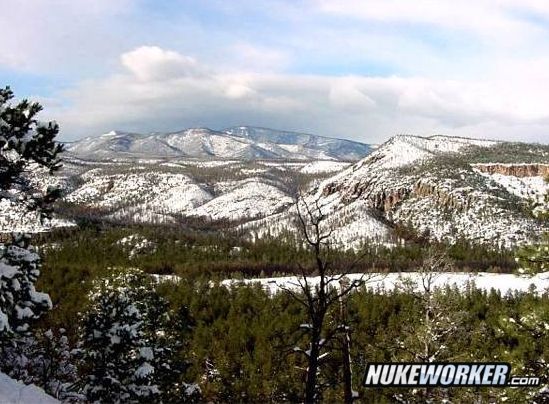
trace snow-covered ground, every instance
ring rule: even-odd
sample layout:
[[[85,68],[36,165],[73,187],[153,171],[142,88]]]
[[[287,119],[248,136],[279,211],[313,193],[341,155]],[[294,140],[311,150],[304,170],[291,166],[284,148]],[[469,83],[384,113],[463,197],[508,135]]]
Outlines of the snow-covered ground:
[[[261,159],[250,161],[231,159],[218,160],[177,157],[106,163],[69,159],[58,180],[66,186],[64,201],[78,206],[77,212],[88,212],[100,218],[145,223],[174,223],[184,217],[239,221],[251,240],[295,230],[292,218],[295,211],[293,205],[296,189],[303,189],[309,204],[319,201],[327,215],[326,225],[333,229],[333,243],[343,248],[354,248],[372,240],[391,244],[397,242],[393,229],[395,225],[409,226],[419,234],[427,234],[433,239],[451,241],[463,239],[478,243],[508,247],[532,242],[532,236],[541,233],[543,229],[539,222],[525,211],[524,206],[538,211],[543,209],[543,195],[547,188],[540,177],[488,175],[475,168],[475,162],[467,160],[467,153],[473,148],[491,148],[500,142],[441,136],[424,137],[404,135],[393,137],[356,164],[338,161],[292,161]],[[0,230],[44,231],[51,227],[71,224],[60,221],[42,225],[18,213],[17,209],[0,205]],[[204,147],[219,147],[214,144],[222,134],[213,134],[210,143],[200,137],[201,130],[197,130],[184,139],[174,135],[173,141],[201,140]],[[122,135],[123,143],[118,143],[119,135],[110,134],[104,138],[113,148],[124,147],[125,141],[134,137],[130,134]],[[532,161],[545,158],[526,143],[522,149],[532,149]],[[248,128],[238,128],[237,141],[246,141],[248,134],[239,132]],[[263,142],[260,131],[255,134]],[[507,162],[514,156],[505,155]],[[437,164],[447,164],[442,170]]]
[[[433,277],[433,287],[455,286],[461,289],[473,284],[478,289],[489,291],[493,289],[503,294],[515,291],[529,292],[534,284],[536,292],[542,292],[549,288],[549,272],[542,273],[532,277],[512,274],[484,273],[471,273],[454,272],[450,273],[435,273]],[[356,273],[345,275],[350,281],[357,280],[363,280],[368,288],[382,292],[386,290],[393,290],[398,287],[402,287],[406,283],[411,283],[417,291],[422,289],[422,274],[415,272],[407,272],[405,273],[390,273],[386,274],[376,273],[366,274]],[[230,279],[222,281],[221,284],[229,287],[240,284],[258,284],[270,292],[275,293],[289,288],[299,290],[298,277],[294,276],[284,277],[249,279],[240,280]],[[312,287],[319,282],[320,277],[307,277],[308,282]]]
[[[383,144],[373,153],[375,161],[379,161],[376,167],[389,169],[404,166],[416,162],[422,161],[443,153],[456,153],[470,146],[490,147],[498,143],[494,141],[472,139],[439,135],[428,137],[424,137],[408,135],[398,135]]]
[[[231,189],[227,191],[219,197],[213,199],[191,211],[186,215],[205,217],[211,220],[217,220],[226,219],[230,220],[249,219],[270,215],[293,202],[292,198],[275,186],[261,181],[257,179],[239,181],[237,184],[232,183]]]
[[[307,174],[330,173],[334,173],[342,170],[346,168],[352,164],[347,162],[329,161],[317,161],[306,164],[300,171],[300,172]]]
[[[545,201],[545,197],[549,191],[549,185],[542,176],[520,177],[509,175],[505,175],[497,173],[491,174],[485,173],[478,170],[474,170],[484,177],[503,187],[512,194],[524,199],[530,200],[538,209],[547,207]]]
[[[17,204],[5,199],[0,200],[0,233],[21,232],[37,233],[52,230],[50,229],[61,227],[71,227],[76,224],[70,221],[58,218],[46,219],[40,221],[39,216],[34,212],[27,210],[24,206]]]
[[[138,255],[143,254],[154,253],[156,250],[156,243],[147,239],[141,235],[137,234],[131,234],[131,235],[124,237],[116,242],[116,244],[121,246],[128,250],[128,257],[131,259]]]
[[[0,372],[0,404],[52,404],[59,403],[59,401],[48,395],[41,389],[34,385],[26,385],[11,378]]]

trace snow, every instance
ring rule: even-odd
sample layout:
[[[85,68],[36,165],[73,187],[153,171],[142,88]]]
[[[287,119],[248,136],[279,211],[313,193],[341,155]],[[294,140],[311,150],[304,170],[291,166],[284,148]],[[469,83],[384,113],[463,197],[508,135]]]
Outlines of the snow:
[[[317,161],[306,164],[300,171],[300,172],[307,174],[329,173],[336,172],[340,171],[348,167],[351,163],[346,162],[328,161]]]
[[[309,161],[257,160],[252,163],[233,159],[213,159],[211,155],[201,159],[185,157],[156,159],[127,160],[123,162],[89,162],[71,159],[60,178],[68,184],[65,201],[86,208],[108,220],[127,220],[139,223],[175,223],[182,217],[202,217],[211,220],[232,220],[242,222],[250,240],[295,230],[292,221],[293,209],[288,179],[300,173],[314,176],[304,187],[312,191],[305,197],[309,203],[318,198],[328,211],[327,225],[333,226],[333,243],[342,248],[356,248],[366,241],[373,241],[387,245],[398,243],[390,226],[394,223],[412,226],[420,232],[428,231],[432,239],[452,241],[462,238],[476,242],[507,247],[531,242],[532,235],[540,232],[540,227],[534,218],[513,207],[517,196],[532,203],[536,211],[542,208],[541,198],[546,187],[540,178],[526,177],[488,176],[474,170],[461,168],[452,174],[459,174],[462,178],[447,178],[436,170],[417,176],[400,169],[406,165],[435,160],[446,153],[459,153],[471,146],[491,147],[498,142],[441,136],[423,137],[403,135],[393,138],[377,148],[367,157],[355,164],[336,161]],[[208,150],[218,153],[232,152],[228,134],[204,129],[196,129],[167,135],[158,135],[161,139],[186,142],[193,138]],[[0,230],[44,231],[54,227],[74,225],[61,219],[39,225],[35,217],[21,217],[14,207],[0,203]],[[269,145],[271,152],[293,142],[283,140],[295,135],[284,134],[279,142],[268,143],[262,138],[253,144]],[[239,145],[251,143],[247,134],[251,128],[231,128]],[[104,137],[132,139],[137,135],[118,132]],[[311,139],[305,135],[293,145],[299,148]],[[315,144],[330,145],[331,139]],[[328,172],[335,175],[323,180]],[[255,130],[263,135],[265,130]],[[428,194],[420,189],[429,189]]]
[[[54,228],[69,227],[75,226],[76,224],[68,220],[55,217],[51,219],[44,219],[41,223],[37,214],[28,210],[22,205],[6,199],[0,199],[0,233],[10,233],[14,231],[25,233],[37,233],[49,231]]]
[[[139,348],[139,356],[144,359],[147,360],[151,360],[155,357],[154,356],[152,349],[149,347],[143,347]]]
[[[192,165],[192,166],[208,168],[219,167],[229,166],[230,165],[239,163],[239,161],[237,160],[214,160],[210,161],[192,160],[189,160],[185,161],[181,161],[180,164],[185,165]]]
[[[400,169],[408,165],[413,165],[430,160],[436,163],[438,157],[450,153],[460,153],[472,146],[491,147],[498,142],[440,136],[424,138],[416,136],[396,136],[379,147],[366,158],[321,182],[313,192],[306,194],[305,199],[311,207],[315,200],[323,207],[323,213],[327,214],[327,221],[333,230],[332,243],[345,248],[353,248],[368,240],[390,245],[397,242],[385,222],[410,225],[419,233],[429,232],[430,239],[452,242],[462,238],[473,242],[507,248],[533,242],[532,237],[542,231],[539,222],[518,208],[513,195],[488,187],[476,171],[459,167],[448,173],[434,169],[420,175]],[[291,230],[291,210],[257,221],[242,226],[250,231],[250,238],[254,239]],[[539,180],[524,180],[537,182],[537,194],[541,193]]]
[[[542,209],[546,207],[545,200],[545,196],[549,190],[549,185],[542,176],[520,177],[499,174],[499,173],[490,174],[475,170],[480,175],[497,184],[502,186],[510,193],[524,199],[528,199]]]
[[[59,401],[48,395],[41,389],[34,385],[26,385],[12,379],[3,373],[0,373],[0,402],[3,404],[50,404],[59,403]]]
[[[96,170],[84,174],[83,179],[88,181],[66,197],[66,201],[97,208],[114,209],[111,218],[130,218],[138,220],[158,217],[163,220],[166,214],[182,213],[200,205],[212,198],[210,194],[184,174],[176,174],[148,171],[143,173],[107,174],[100,170]]]
[[[473,146],[489,147],[498,143],[494,141],[490,141],[438,135],[429,137],[424,137],[408,135],[400,135],[392,138],[381,146],[364,160],[374,161],[377,168],[393,168],[400,167],[427,159],[443,153],[455,153],[460,151],[469,146]]]
[[[363,157],[369,149],[367,145],[348,141],[317,136],[261,129],[263,135],[256,139],[247,132],[255,129],[246,127],[232,130],[216,131],[205,128],[193,128],[173,133],[152,133],[147,135],[114,131],[97,137],[90,137],[71,143],[67,144],[67,151],[73,155],[86,158],[112,160],[121,158],[137,158],[146,156],[171,158],[176,157],[251,159],[265,158],[301,160],[320,159],[330,160],[339,158],[350,159]],[[280,142],[281,137],[285,139],[284,143]]]
[[[63,183],[65,189],[63,201],[84,208],[108,220],[127,220],[138,223],[172,223],[182,216],[201,216],[210,217],[210,212],[220,207],[220,213],[213,217],[223,219],[249,220],[275,213],[291,202],[288,195],[287,178],[295,174],[308,163],[273,161],[246,162],[234,160],[213,160],[179,159],[167,161],[147,160],[120,162],[92,162],[70,158],[55,181]],[[25,211],[22,207],[5,200],[0,202],[0,230],[37,232],[59,227],[76,226],[74,222],[58,218],[40,223],[36,216]],[[45,187],[46,178],[40,178]]]
[[[10,279],[14,277],[18,272],[18,268],[7,264],[4,262],[0,262],[0,281],[4,278]]]
[[[489,291],[493,289],[503,294],[515,291],[529,292],[532,285],[536,286],[536,291],[540,293],[549,288],[549,272],[540,273],[532,277],[513,274],[485,273],[447,272],[443,273],[435,273],[433,287],[456,286],[461,289],[465,289],[469,285],[473,285],[479,289]],[[405,273],[373,273],[369,274],[357,273],[345,275],[350,281],[363,280],[367,288],[377,291],[390,290],[401,287],[403,283],[411,282],[415,290],[422,291],[422,274],[417,272],[407,272]],[[300,289],[298,281],[299,277],[293,276],[286,277],[261,278],[238,280],[230,279],[222,281],[222,285],[229,287],[240,284],[259,284],[271,293],[282,292],[284,288],[298,290]],[[320,277],[308,277],[308,282],[313,288],[320,282]]]
[[[116,242],[116,244],[124,247],[129,249],[128,258],[132,259],[141,254],[152,253],[156,252],[156,243],[147,239],[139,234],[131,234],[131,235],[124,237]]]
[[[293,199],[279,189],[275,186],[261,181],[257,179],[252,179],[232,184],[233,189],[210,201],[188,213],[189,216],[195,216],[206,217],[212,220],[219,220],[223,219],[236,220],[245,218],[249,219],[272,214],[284,207],[292,203]]]
[[[144,378],[153,373],[154,373],[154,367],[148,363],[144,362],[135,372],[135,376],[138,378]]]

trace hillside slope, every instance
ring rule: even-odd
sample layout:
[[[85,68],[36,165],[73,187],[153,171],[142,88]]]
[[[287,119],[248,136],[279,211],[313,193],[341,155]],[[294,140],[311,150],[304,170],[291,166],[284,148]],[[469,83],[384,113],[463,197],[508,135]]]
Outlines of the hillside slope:
[[[454,242],[463,239],[476,243],[507,247],[532,241],[544,229],[542,222],[535,217],[535,212],[542,208],[543,196],[548,188],[540,175],[519,178],[507,173],[490,173],[480,169],[479,164],[491,161],[505,160],[508,166],[549,164],[549,146],[544,146],[439,136],[427,137],[397,136],[390,139],[367,157],[325,181],[306,196],[306,202],[311,204],[316,200],[328,216],[327,225],[334,229],[333,240],[342,247],[355,247],[368,238],[395,242],[393,228],[400,226],[432,239]],[[275,217],[249,223],[247,227],[255,238],[267,234],[277,234],[287,229],[295,208],[291,208]],[[531,174],[539,174],[539,170],[532,170]]]

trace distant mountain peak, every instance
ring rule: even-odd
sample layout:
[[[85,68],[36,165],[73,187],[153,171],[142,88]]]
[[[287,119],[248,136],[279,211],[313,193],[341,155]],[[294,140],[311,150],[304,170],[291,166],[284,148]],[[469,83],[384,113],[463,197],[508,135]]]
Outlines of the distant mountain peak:
[[[207,128],[190,128],[175,132],[163,133],[154,132],[148,135],[124,132],[115,130],[96,137],[90,137],[68,144],[67,151],[77,157],[91,159],[138,158],[163,158],[180,157],[203,158],[220,158],[250,160],[266,159],[283,160],[336,160],[355,161],[367,155],[371,150],[369,145],[348,140],[331,138],[309,134],[248,126],[240,126],[217,131]]]

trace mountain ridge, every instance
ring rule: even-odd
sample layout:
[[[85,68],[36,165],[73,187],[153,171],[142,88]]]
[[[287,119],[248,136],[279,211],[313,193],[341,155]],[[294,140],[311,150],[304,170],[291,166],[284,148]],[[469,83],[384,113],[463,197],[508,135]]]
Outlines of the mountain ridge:
[[[356,161],[370,153],[372,149],[370,145],[354,141],[303,133],[248,126],[239,126],[218,131],[207,128],[191,128],[174,132],[142,134],[131,132],[113,131],[97,136],[90,136],[74,142],[66,142],[66,148],[68,153],[76,157],[102,159],[131,158],[172,158],[176,157],[257,160],[262,159],[285,160],[327,160]]]

